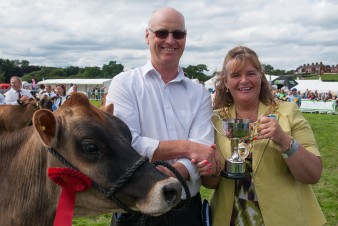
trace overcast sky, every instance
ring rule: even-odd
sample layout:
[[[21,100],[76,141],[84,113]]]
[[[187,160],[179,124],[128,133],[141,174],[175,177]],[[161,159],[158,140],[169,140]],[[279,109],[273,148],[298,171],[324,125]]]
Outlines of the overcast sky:
[[[206,64],[211,73],[216,70],[220,70],[225,56],[228,50],[239,45],[248,46],[257,52],[263,64],[269,64],[276,69],[292,70],[305,63],[322,62],[327,65],[338,65],[338,0],[332,0],[196,0],[129,0],[123,1],[101,0],[0,0],[0,58],[14,60],[28,60],[33,65],[62,67],[73,66],[102,66],[110,61],[115,61],[124,65],[126,69],[140,66],[146,63],[149,56],[149,51],[144,39],[144,35],[149,16],[153,10],[165,6],[170,6],[176,8],[184,14],[188,31],[186,49],[181,60],[181,66],[186,67],[190,65]]]

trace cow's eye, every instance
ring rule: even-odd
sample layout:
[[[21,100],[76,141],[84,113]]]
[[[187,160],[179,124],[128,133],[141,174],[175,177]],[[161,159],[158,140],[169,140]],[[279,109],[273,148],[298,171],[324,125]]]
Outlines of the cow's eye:
[[[84,145],[83,146],[82,150],[87,153],[91,153],[93,154],[98,152],[98,147],[93,143],[89,143]]]

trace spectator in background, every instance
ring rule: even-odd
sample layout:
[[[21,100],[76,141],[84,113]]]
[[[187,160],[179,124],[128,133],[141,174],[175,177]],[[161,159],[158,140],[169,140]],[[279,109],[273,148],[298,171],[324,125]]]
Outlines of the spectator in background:
[[[287,94],[284,89],[280,89],[280,91],[277,97],[279,99],[285,101],[287,100]]]
[[[296,88],[293,88],[291,91],[291,96],[290,94],[288,98],[289,100],[287,101],[296,103],[299,108],[301,105],[301,97],[298,93]]]
[[[5,101],[5,97],[1,92],[0,95],[0,105],[4,105],[6,102]]]
[[[30,98],[34,98],[30,91],[31,90],[23,89],[22,86],[22,80],[17,76],[12,76],[10,80],[11,89],[4,94],[5,96],[5,100],[6,104],[11,105],[17,105],[21,104],[26,101],[30,99]]]
[[[74,86],[71,82],[70,87],[67,92],[67,94],[71,94],[69,93],[73,92],[73,86]]]
[[[69,89],[68,94],[68,95],[72,95],[72,94],[77,92],[77,84],[73,84],[73,86]]]
[[[314,93],[315,99],[318,99],[319,97],[318,90],[315,90]]]
[[[39,84],[38,88],[39,86],[39,91],[37,97],[40,98],[42,97],[42,94],[46,92],[45,89],[45,85],[43,84]]]
[[[51,98],[53,99],[58,96],[52,91],[51,85],[46,85],[45,88],[45,92],[41,95],[47,95]]]
[[[335,104],[337,110],[338,104],[338,98],[336,93],[334,92],[333,91],[331,100],[334,101],[335,101]]]
[[[66,90],[64,85],[60,84],[58,84],[57,86],[56,84],[55,90],[57,97],[54,102],[52,110],[54,111],[62,105],[66,100],[69,96],[66,94]]]
[[[314,100],[316,99],[314,92],[310,92],[307,98],[307,99]]]

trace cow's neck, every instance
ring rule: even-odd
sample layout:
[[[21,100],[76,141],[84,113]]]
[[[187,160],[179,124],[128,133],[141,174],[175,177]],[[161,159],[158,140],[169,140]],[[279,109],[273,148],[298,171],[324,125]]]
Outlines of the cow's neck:
[[[46,176],[47,168],[49,164],[47,159],[48,153],[40,142],[40,138],[37,137],[31,126],[16,133],[9,134],[2,136],[0,141],[1,149],[0,157],[3,164],[0,167],[0,191],[4,194],[0,196],[0,221],[6,225],[21,225],[13,223],[20,219],[26,219],[25,222],[28,225],[52,225],[55,214],[56,204],[51,197],[47,197],[45,190],[50,190],[53,194],[58,193],[59,188],[49,181]],[[7,194],[16,194],[15,196],[5,195]],[[8,224],[3,222],[8,220]],[[17,150],[15,153],[13,150]],[[1,172],[7,172],[2,174]]]

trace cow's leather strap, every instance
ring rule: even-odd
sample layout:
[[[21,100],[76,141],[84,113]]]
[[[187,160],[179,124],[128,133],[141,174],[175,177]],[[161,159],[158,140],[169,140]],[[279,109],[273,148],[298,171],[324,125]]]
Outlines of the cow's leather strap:
[[[135,164],[124,173],[110,189],[106,189],[97,183],[92,179],[92,186],[94,187],[104,194],[108,198],[112,199],[119,207],[127,212],[132,213],[139,214],[139,211],[135,211],[126,206],[123,202],[118,199],[115,195],[124,185],[138,169],[141,166],[145,163],[149,161],[149,158],[143,155]],[[182,185],[186,193],[187,201],[189,202],[191,198],[191,195],[188,187],[184,179],[176,169],[168,163],[163,161],[158,161],[153,164],[156,165],[162,165],[166,167],[173,172]],[[59,153],[54,149],[48,146],[48,151],[61,162],[66,166],[72,169],[79,170],[75,167],[68,161]]]

